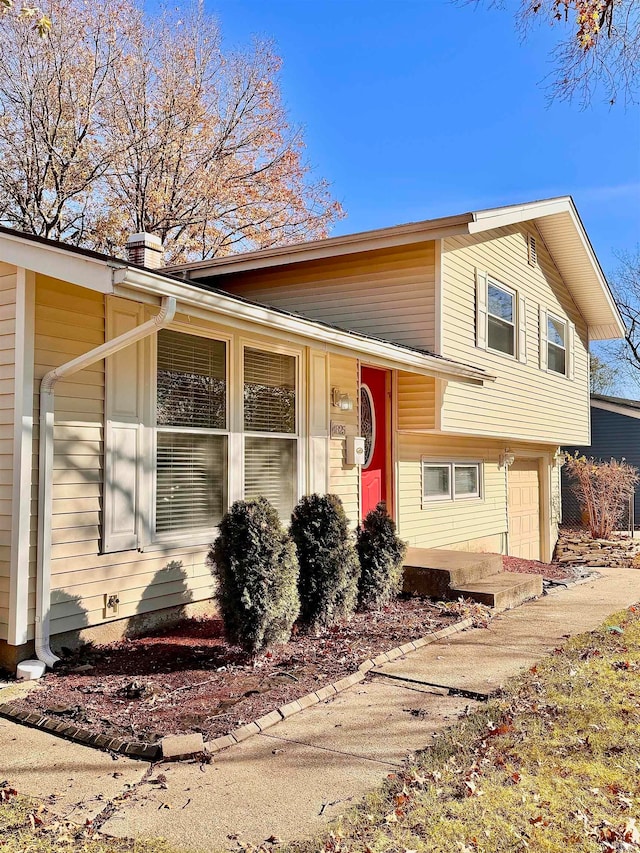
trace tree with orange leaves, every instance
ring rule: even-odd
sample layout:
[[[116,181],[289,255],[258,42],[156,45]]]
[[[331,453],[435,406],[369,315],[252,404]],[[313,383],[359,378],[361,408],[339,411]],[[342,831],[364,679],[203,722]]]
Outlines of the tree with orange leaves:
[[[278,80],[280,61],[269,43],[257,42],[240,53],[223,52],[218,23],[198,4],[149,18],[133,0],[54,1],[51,14],[53,26],[44,39],[14,22],[0,28],[0,197],[0,221],[13,227],[118,254],[130,232],[149,231],[163,238],[168,262],[179,262],[326,236],[331,223],[343,213],[325,181],[315,178],[305,158],[302,131],[292,126],[282,102]]]

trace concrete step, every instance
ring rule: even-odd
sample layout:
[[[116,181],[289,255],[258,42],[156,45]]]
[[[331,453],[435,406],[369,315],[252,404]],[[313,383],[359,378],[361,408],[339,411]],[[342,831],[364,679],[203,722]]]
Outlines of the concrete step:
[[[499,554],[475,553],[436,549],[409,548],[404,563],[403,588],[405,592],[412,592],[422,595],[446,598],[452,586],[456,587],[477,581],[500,572],[502,568],[502,559]]]
[[[498,611],[511,609],[532,598],[540,596],[543,590],[543,583],[541,575],[501,572],[481,579],[450,588],[449,595],[454,598],[464,597],[491,607]]]

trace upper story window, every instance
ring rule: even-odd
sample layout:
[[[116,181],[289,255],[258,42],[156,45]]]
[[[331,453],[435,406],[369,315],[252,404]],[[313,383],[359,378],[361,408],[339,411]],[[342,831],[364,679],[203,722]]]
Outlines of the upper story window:
[[[245,436],[244,441],[244,494],[247,500],[263,495],[274,505],[283,521],[288,521],[298,497],[298,445],[297,358],[293,355],[244,347],[244,365],[243,412]]]
[[[540,368],[545,371],[563,376],[570,380],[575,378],[576,347],[579,343],[574,324],[568,319],[547,311],[544,306],[540,306],[539,319],[539,338]]]
[[[567,323],[549,314],[547,316],[547,362],[549,370],[555,372],[565,375],[567,363]]]
[[[515,320],[516,316],[515,293],[489,279],[487,289],[487,344],[489,348],[511,355],[515,355],[516,337],[516,329]]]
[[[521,293],[490,277],[486,271],[476,268],[476,347],[517,358],[522,363],[527,363],[527,301]]]
[[[227,467],[228,463],[226,342],[162,329],[158,334],[157,350],[155,530],[160,536],[212,529],[218,524],[226,507]]]

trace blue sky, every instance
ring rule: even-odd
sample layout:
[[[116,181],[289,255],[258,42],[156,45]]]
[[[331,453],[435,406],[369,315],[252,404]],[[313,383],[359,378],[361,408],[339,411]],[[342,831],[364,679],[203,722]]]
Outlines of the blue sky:
[[[549,55],[557,36],[551,28],[539,27],[525,43],[521,42],[511,13],[441,0],[206,0],[208,10],[218,16],[228,47],[243,46],[255,35],[272,38],[284,63],[280,82],[292,121],[304,126],[309,158],[319,174],[327,178],[349,216],[335,226],[334,235],[470,210],[572,193],[605,272],[612,273],[617,264],[615,252],[633,251],[640,242],[640,111],[595,102],[588,110],[560,102],[549,105],[543,82],[551,70]],[[514,9],[520,0],[506,3]]]

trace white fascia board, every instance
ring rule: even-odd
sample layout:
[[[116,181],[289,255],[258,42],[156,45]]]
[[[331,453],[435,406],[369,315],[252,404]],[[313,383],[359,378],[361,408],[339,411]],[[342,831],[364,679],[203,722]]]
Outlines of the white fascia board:
[[[474,221],[469,224],[469,233],[479,233],[489,230],[523,222],[564,212],[571,212],[575,214],[575,209],[569,196],[518,205],[484,210],[474,212]]]
[[[191,280],[292,264],[389,248],[399,247],[468,233],[468,225],[472,218],[471,213],[460,216],[403,225],[377,231],[358,233],[324,240],[238,254],[238,255],[168,267],[164,270],[173,275],[184,275]]]
[[[113,292],[112,269],[123,265],[115,260],[111,263],[71,252],[63,247],[42,244],[17,235],[10,235],[2,233],[0,237],[0,261],[6,263],[105,294]]]
[[[480,385],[487,381],[494,381],[495,377],[471,366],[446,362],[438,358],[399,347],[391,343],[328,327],[314,321],[280,313],[263,306],[236,300],[227,295],[198,289],[187,283],[183,283],[141,270],[123,269],[114,272],[114,294],[132,298],[132,291],[150,294],[156,297],[173,296],[178,302],[178,312],[183,305],[187,312],[199,309],[204,317],[210,319],[212,314],[265,327],[270,330],[295,336],[324,345],[349,350],[375,364],[460,382]]]
[[[640,419],[640,410],[604,401],[591,399],[591,407],[619,414],[628,417],[636,419]]]

